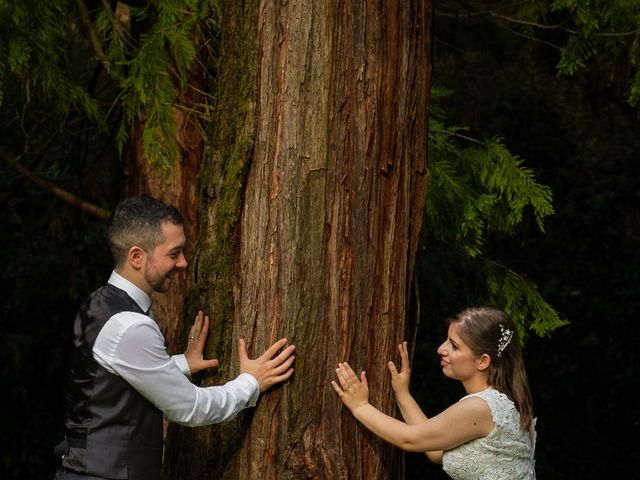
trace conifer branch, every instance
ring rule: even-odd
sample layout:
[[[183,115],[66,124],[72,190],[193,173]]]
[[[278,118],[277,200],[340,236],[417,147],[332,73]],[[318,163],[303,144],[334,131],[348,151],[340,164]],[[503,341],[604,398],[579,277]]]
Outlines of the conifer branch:
[[[448,135],[462,139],[472,143],[474,143],[483,147],[485,146],[485,142],[479,140],[465,135],[460,134],[455,131],[445,129],[433,128],[433,127],[429,130],[433,133],[440,133],[444,135]]]
[[[177,103],[172,106],[179,110],[186,112],[187,114],[195,116],[197,118],[207,121],[211,120],[212,116],[208,110],[208,105],[200,103],[193,103],[194,106],[203,108],[203,110],[199,110],[196,108],[191,108],[186,105]]]
[[[558,30],[566,32],[572,35],[578,35],[579,33],[577,30],[564,27],[560,24],[552,25],[546,25],[535,22],[517,19],[509,16],[499,14],[489,10],[488,14],[493,17],[499,18],[506,21],[529,26],[540,29]],[[638,29],[633,29],[633,30],[622,32],[596,32],[592,34],[595,36],[612,37],[636,35],[640,30]]]
[[[515,35],[526,39],[534,42],[549,46],[558,50],[562,50],[562,47],[553,43],[539,38],[534,35],[529,35],[515,30],[504,25],[502,25],[498,22],[495,22],[507,31]]]
[[[75,0],[80,13],[82,21],[86,29],[92,47],[99,61],[108,75],[113,76],[111,62],[104,52],[101,43],[91,20],[89,12],[83,0]]]
[[[516,322],[523,339],[529,329],[541,337],[566,323],[542,297],[535,283],[506,266],[483,255],[484,246],[492,233],[513,233],[522,220],[525,208],[530,205],[538,227],[544,232],[543,218],[553,213],[551,190],[546,186],[537,183],[531,169],[523,167],[523,160],[509,151],[500,138],[478,139],[462,133],[469,128],[445,125],[445,112],[438,106],[438,100],[452,92],[435,84],[432,89],[431,111],[429,122],[430,178],[425,213],[425,236],[423,241],[428,242],[432,251],[447,252],[446,258],[460,264],[471,263],[490,303],[503,306]],[[432,254],[437,263],[439,254]]]
[[[110,211],[86,201],[71,193],[59,187],[52,182],[43,178],[37,174],[29,170],[18,161],[19,157],[12,159],[5,153],[0,150],[0,155],[6,160],[9,165],[21,175],[51,193],[58,198],[67,203],[101,219],[107,219],[110,215]]]
[[[549,25],[537,23],[532,21],[522,20],[505,15],[499,14],[490,10],[486,13],[490,16],[504,20],[513,23],[525,25],[533,27],[540,29],[557,30],[563,31],[574,35],[578,33],[577,31],[561,26],[564,22],[553,25]]]
[[[543,24],[537,22],[515,18],[511,16],[498,13],[494,10],[488,10],[469,12],[449,13],[436,9],[435,16],[463,18],[472,18],[476,17],[489,16],[509,22],[528,26],[539,29],[550,30],[556,30],[563,31],[572,35],[577,35],[581,32],[577,30],[568,28],[563,26],[564,21],[553,25]],[[593,35],[597,37],[619,37],[637,35],[640,29],[632,29],[632,30],[621,32],[594,32]]]

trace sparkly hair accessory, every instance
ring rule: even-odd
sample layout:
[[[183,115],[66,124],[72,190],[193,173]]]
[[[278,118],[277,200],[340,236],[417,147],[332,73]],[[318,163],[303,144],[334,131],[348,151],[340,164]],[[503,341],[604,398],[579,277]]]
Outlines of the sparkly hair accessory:
[[[504,328],[502,324],[499,324],[501,332],[500,337],[498,342],[498,346],[497,357],[501,357],[503,352],[509,344],[512,339],[513,335],[513,331],[507,328]]]

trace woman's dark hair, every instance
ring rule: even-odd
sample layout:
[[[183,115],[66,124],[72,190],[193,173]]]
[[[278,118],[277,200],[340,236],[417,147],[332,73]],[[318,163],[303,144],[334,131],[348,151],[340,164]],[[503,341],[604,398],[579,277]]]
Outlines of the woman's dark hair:
[[[502,310],[490,307],[471,307],[461,312],[456,316],[450,319],[448,323],[456,323],[460,325],[459,333],[465,342],[476,355],[488,354],[491,360],[488,370],[488,384],[506,395],[513,401],[520,415],[520,424],[523,429],[527,429],[533,417],[532,399],[524,365],[524,361],[518,332],[512,319]]]

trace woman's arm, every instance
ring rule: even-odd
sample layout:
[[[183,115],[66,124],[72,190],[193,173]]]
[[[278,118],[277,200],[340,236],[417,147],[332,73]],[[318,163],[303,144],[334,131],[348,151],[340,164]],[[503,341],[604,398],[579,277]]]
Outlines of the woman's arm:
[[[405,341],[398,345],[401,361],[401,367],[399,373],[393,361],[389,361],[388,366],[391,374],[393,390],[402,416],[407,424],[419,424],[429,419],[411,395],[409,389],[411,372],[410,365],[407,342]],[[424,452],[431,462],[441,464],[442,462],[443,450]]]
[[[388,367],[391,374],[392,386],[402,416],[406,423],[411,424],[415,424],[420,423],[428,419],[428,418],[421,409],[410,394],[409,390],[410,378],[411,373],[408,352],[407,342],[405,341],[398,346],[401,359],[401,367],[399,373],[393,361],[388,361]]]
[[[493,428],[493,421],[488,405],[481,398],[472,398],[456,403],[437,416],[414,425],[410,425],[395,419],[379,411],[368,402],[368,386],[365,373],[359,379],[348,364],[342,362],[336,370],[340,385],[333,381],[332,386],[343,402],[364,426],[381,438],[404,450],[419,452],[448,450],[474,439],[488,435]]]
[[[406,395],[396,393],[396,400],[403,418],[408,425],[415,425],[427,421],[428,417],[424,413],[412,396],[407,391]],[[431,462],[438,464],[442,463],[443,450],[436,450],[434,451],[426,451],[424,452]]]

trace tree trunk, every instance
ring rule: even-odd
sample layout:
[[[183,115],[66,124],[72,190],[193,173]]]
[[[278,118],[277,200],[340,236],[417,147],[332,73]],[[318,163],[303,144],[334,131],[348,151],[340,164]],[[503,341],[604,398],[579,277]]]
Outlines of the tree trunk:
[[[355,421],[329,385],[338,361],[347,360],[355,369],[368,371],[372,404],[390,414],[396,413],[386,361],[396,358],[397,344],[411,333],[409,313],[414,265],[427,184],[427,115],[430,69],[431,2],[424,0],[389,2],[301,2],[221,2],[220,58],[216,79],[216,120],[202,173],[200,197],[200,237],[192,263],[194,283],[187,300],[194,310],[204,306],[213,316],[209,353],[222,361],[218,374],[203,381],[205,385],[220,383],[238,374],[237,337],[246,337],[253,357],[284,335],[297,347],[294,379],[262,395],[257,408],[243,412],[234,421],[212,427],[191,429],[171,426],[164,468],[167,478],[299,479],[304,478],[400,478],[403,470],[401,452],[376,438]]]

